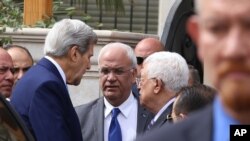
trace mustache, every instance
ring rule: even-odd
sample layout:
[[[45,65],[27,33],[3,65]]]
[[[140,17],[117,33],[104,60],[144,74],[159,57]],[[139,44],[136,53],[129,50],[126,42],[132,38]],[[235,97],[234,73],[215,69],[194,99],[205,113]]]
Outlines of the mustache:
[[[233,72],[237,72],[250,73],[250,65],[244,62],[224,62],[224,63],[217,67],[219,67],[218,71],[219,70],[218,74],[220,75],[218,76],[223,76],[229,73]]]
[[[118,85],[116,84],[104,84],[103,87],[105,88],[114,87],[118,87]]]

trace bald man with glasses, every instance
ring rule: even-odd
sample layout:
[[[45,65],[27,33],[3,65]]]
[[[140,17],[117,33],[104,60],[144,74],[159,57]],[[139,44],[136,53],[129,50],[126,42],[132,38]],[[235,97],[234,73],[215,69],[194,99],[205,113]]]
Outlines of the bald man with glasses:
[[[76,109],[80,122],[83,136],[83,140],[94,141],[130,141],[134,140],[137,134],[145,132],[147,126],[151,119],[150,113],[143,108],[139,104],[139,100],[138,95],[132,93],[131,89],[137,75],[136,66],[137,66],[136,57],[132,48],[125,44],[116,42],[105,45],[101,50],[98,57],[99,75],[100,79],[99,80],[101,89],[103,96],[87,104],[76,107]],[[114,121],[116,121],[116,126],[113,126]],[[117,138],[112,138],[114,134]]]

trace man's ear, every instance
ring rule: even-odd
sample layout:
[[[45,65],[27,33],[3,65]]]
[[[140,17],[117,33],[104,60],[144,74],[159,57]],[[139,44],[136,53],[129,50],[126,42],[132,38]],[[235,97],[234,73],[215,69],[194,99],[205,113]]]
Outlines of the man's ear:
[[[161,79],[154,79],[156,80],[155,83],[154,93],[158,94],[163,88],[164,90],[163,86],[164,88],[163,84],[164,85]]]
[[[196,15],[191,16],[187,21],[186,26],[187,31],[191,38],[193,42],[197,45],[199,36],[198,27],[198,20]]]
[[[72,61],[74,62],[78,60],[79,59],[77,59],[79,55],[78,51],[78,47],[76,46],[74,46],[70,48],[68,54]]]
[[[137,70],[138,69],[134,68],[132,73],[133,81],[132,79],[133,83],[136,83],[137,71]]]
[[[183,119],[187,117],[187,115],[183,113],[179,113],[181,114],[179,116]]]
[[[200,46],[199,45],[199,40],[200,36],[199,33],[200,33],[199,29],[200,31],[199,26],[198,19],[197,15],[194,15],[190,17],[187,22],[186,27],[187,31],[190,36],[192,40],[195,44],[197,49],[197,54],[200,60],[203,61],[203,55],[204,55],[202,50]]]

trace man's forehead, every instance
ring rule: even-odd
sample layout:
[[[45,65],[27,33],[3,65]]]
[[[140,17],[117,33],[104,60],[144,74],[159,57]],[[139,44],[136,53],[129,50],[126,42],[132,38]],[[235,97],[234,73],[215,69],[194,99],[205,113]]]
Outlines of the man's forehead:
[[[229,13],[244,13],[248,11],[250,11],[250,1],[248,0],[199,0],[198,4],[197,2],[197,7],[198,13],[203,14],[216,12],[218,13],[227,11],[225,12]]]

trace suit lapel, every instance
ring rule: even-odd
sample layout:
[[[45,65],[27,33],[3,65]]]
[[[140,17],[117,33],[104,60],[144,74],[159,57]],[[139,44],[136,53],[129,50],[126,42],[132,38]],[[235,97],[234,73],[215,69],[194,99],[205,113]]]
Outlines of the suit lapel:
[[[153,117],[153,114],[149,113],[146,109],[140,106],[138,106],[138,110],[137,121],[137,134],[142,133],[147,130],[147,126],[150,122]]]
[[[162,126],[162,125],[166,123],[170,123],[170,120],[169,122],[167,117],[169,117],[167,116],[171,114],[172,110],[173,103],[171,103],[164,111],[160,116],[155,123],[154,122],[153,128],[157,128]]]
[[[59,79],[64,83],[63,79],[60,74],[55,65],[47,59],[45,58],[43,58],[36,64],[44,67],[49,71],[50,71],[58,77],[58,79]]]
[[[66,93],[67,91],[68,95],[69,95],[68,89],[67,86],[66,86],[64,81],[58,70],[54,64],[47,59],[45,58],[43,58],[36,64],[39,65],[47,69],[48,71],[53,73],[60,81],[64,86],[65,84]]]
[[[133,93],[133,94],[135,97],[137,101],[138,105],[137,121],[137,134],[139,134],[145,132],[147,130],[147,126],[150,122],[153,117],[153,114],[148,111],[143,107],[140,104],[139,99],[139,95]]]
[[[92,114],[96,116],[92,117],[95,119],[93,119],[94,121],[94,136],[96,136],[97,140],[95,141],[103,141],[104,137],[104,100],[105,99],[101,98],[97,101],[99,102],[95,105],[94,105],[92,110],[94,113]]]

